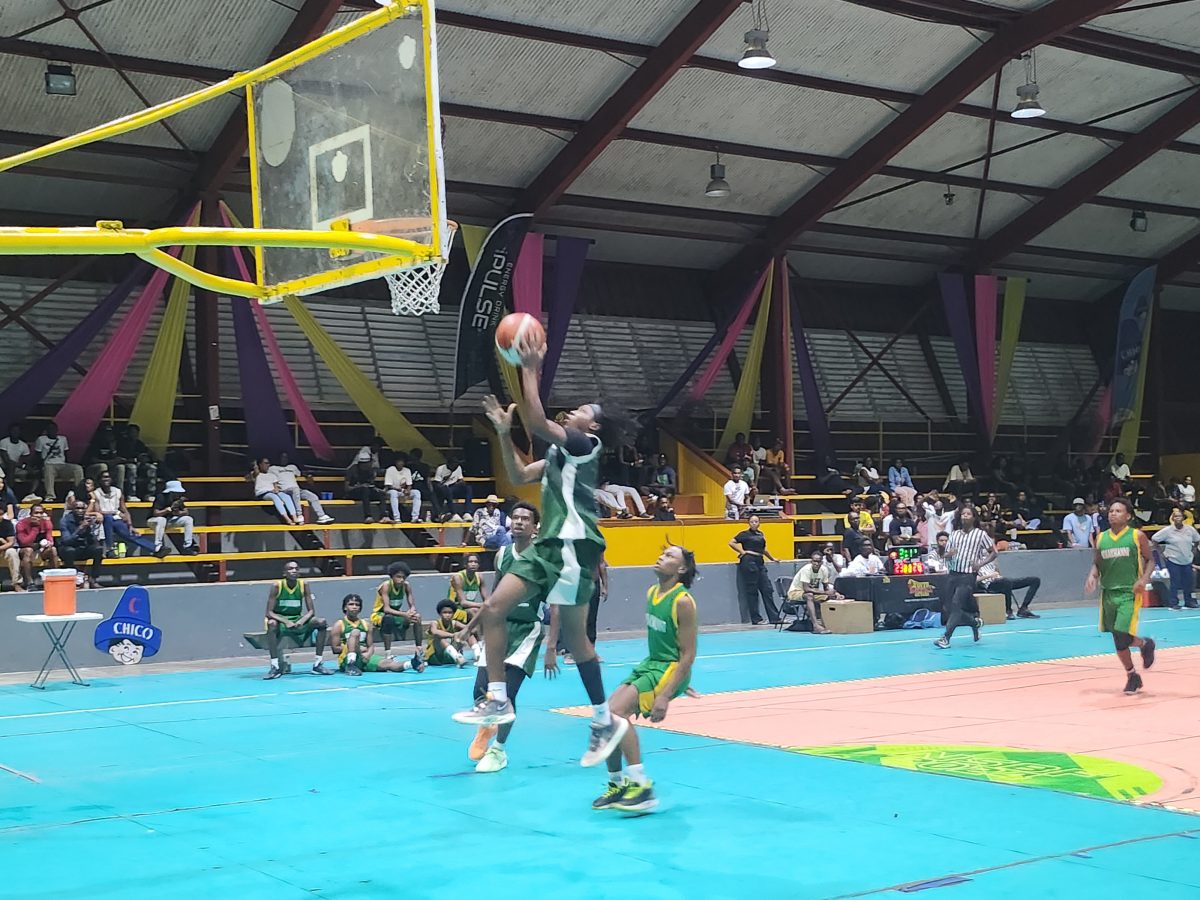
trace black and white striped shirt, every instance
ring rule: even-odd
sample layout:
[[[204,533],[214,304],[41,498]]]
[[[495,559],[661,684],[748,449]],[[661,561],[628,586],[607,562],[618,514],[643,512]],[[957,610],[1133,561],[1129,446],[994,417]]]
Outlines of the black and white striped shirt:
[[[993,540],[983,528],[976,527],[969,530],[957,530],[950,536],[948,546],[948,562],[950,571],[960,573],[973,573],[975,564],[990,554],[994,548]]]

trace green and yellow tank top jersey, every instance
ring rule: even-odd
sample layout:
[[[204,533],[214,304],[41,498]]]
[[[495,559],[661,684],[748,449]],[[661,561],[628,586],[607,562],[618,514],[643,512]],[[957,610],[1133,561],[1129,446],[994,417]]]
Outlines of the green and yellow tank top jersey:
[[[344,616],[340,621],[341,625],[342,648],[339,654],[339,662],[343,664],[349,651],[349,636],[356,631],[361,631],[360,646],[365,647],[367,637],[369,637],[369,628],[366,621],[361,618],[353,622]]]
[[[455,573],[460,578],[462,585],[462,593],[466,601],[478,602],[481,588],[481,580],[478,572],[472,574],[466,568]],[[451,583],[448,588],[448,600],[457,601],[457,596]]]
[[[649,658],[669,662],[679,661],[678,624],[677,605],[681,599],[694,600],[686,588],[681,584],[675,586],[660,596],[656,585],[648,589],[646,619],[648,634]]]
[[[1119,593],[1132,594],[1134,585],[1141,575],[1141,555],[1137,530],[1127,527],[1118,533],[1110,529],[1100,534],[1097,543],[1101,587],[1105,593]]]
[[[297,579],[295,587],[289,587],[286,579],[282,579],[277,583],[278,591],[273,608],[273,612],[290,619],[297,619],[304,613],[305,582],[301,579]]]
[[[400,610],[407,597],[406,586],[397,590],[394,583],[390,578],[379,587],[386,587],[388,594],[388,604],[392,609]],[[372,615],[374,617],[383,615],[384,603],[377,588]]]

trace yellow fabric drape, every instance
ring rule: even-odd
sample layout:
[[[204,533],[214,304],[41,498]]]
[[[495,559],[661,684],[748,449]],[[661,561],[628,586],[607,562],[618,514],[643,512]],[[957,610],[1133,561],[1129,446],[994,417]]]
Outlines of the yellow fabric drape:
[[[284,297],[284,304],[308,339],[355,404],[371,423],[390,448],[397,449],[421,448],[427,461],[439,463],[444,460],[443,454],[417,430],[364,374],[321,326],[299,298],[289,295]]]
[[[1151,332],[1154,322],[1154,304],[1151,304],[1144,331],[1140,365],[1132,414],[1122,425],[1119,434],[1115,453],[1123,453],[1131,465],[1137,455],[1143,406],[1146,377],[1149,364],[1149,353]]]
[[[160,459],[168,446],[177,392],[179,371],[191,286],[181,279],[175,277],[170,291],[163,319],[156,337],[152,353],[130,417],[130,423],[139,425],[142,440]],[[194,265],[197,247],[183,247],[180,259],[188,265]],[[195,226],[199,220],[198,206],[189,221],[188,226]]]
[[[742,368],[742,372],[728,420],[718,446],[718,458],[722,459],[727,449],[733,442],[735,435],[740,432],[749,434],[757,397],[772,297],[774,263],[772,263],[765,280],[751,341]]]
[[[1027,279],[1023,277],[1009,277],[1006,282],[1001,324],[1000,349],[997,371],[994,421],[992,425],[992,437],[994,440],[1007,397],[1015,353],[1018,343],[1026,296]]]

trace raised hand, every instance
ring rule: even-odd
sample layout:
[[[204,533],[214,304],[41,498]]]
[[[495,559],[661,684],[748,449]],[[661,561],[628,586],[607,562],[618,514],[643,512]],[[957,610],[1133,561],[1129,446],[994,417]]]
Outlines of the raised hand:
[[[507,433],[511,430],[514,412],[516,408],[516,403],[504,407],[494,395],[487,394],[482,401],[486,416],[494,425],[498,433],[503,434]]]

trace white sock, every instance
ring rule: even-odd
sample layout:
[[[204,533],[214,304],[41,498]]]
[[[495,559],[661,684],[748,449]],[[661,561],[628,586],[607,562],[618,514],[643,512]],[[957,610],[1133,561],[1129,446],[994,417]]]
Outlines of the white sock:
[[[322,664],[324,657],[324,653],[314,654],[314,666]]]
[[[649,781],[644,772],[643,764],[628,765],[625,770],[625,774],[628,779],[639,785],[646,785]]]
[[[625,781],[625,774],[621,771],[614,772],[610,771],[609,774],[609,780],[610,784],[619,785]]]
[[[447,652],[455,662],[463,661],[463,654],[451,645],[447,645]]]
[[[350,663],[355,663],[357,660],[357,653],[353,652],[349,652],[347,655],[347,661]]]
[[[408,671],[415,668],[411,660],[407,660],[402,663],[401,671]]]
[[[507,688],[506,682],[488,682],[487,690],[493,700],[499,703],[504,703],[508,701]]]
[[[282,668],[280,662],[279,658],[271,658],[271,664],[273,668],[280,669]]]
[[[611,722],[611,716],[608,703],[606,702],[593,706],[594,714],[593,721],[603,726],[608,726]]]
[[[497,750],[504,753],[504,743],[500,741],[496,741],[492,744],[492,748]]]

